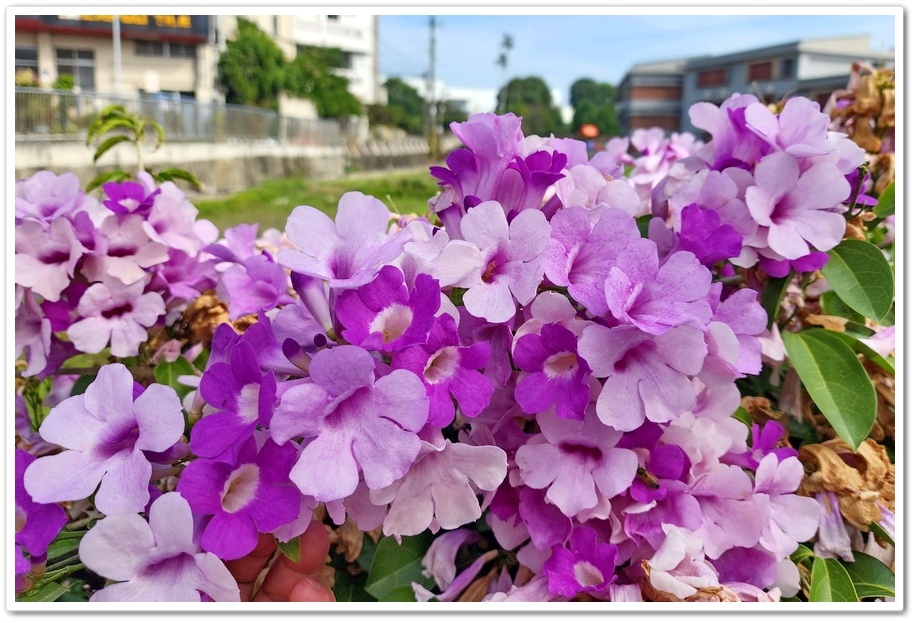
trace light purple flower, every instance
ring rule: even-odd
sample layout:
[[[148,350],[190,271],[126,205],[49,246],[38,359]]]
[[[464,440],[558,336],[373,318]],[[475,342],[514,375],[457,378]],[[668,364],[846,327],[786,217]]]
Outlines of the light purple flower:
[[[345,327],[341,334],[348,342],[366,349],[389,353],[425,342],[433,323],[440,304],[439,284],[430,276],[422,273],[416,276],[414,287],[408,288],[401,270],[393,266],[383,266],[373,280],[355,290],[348,290],[341,293],[335,307],[339,321]]]
[[[163,602],[201,602],[203,596],[216,601],[240,601],[240,595],[237,583],[223,563],[215,554],[202,552],[194,540],[194,524],[191,509],[178,492],[164,493],[150,506],[149,523],[138,514],[122,514],[106,517],[96,524],[81,540],[79,550],[80,559],[89,569],[115,582],[94,593],[89,601],[119,602],[128,601]]]
[[[819,103],[802,97],[793,97],[787,100],[779,113],[775,114],[760,102],[749,104],[745,111],[745,120],[748,128],[763,139],[775,150],[784,151],[798,158],[824,155],[834,150],[834,144],[828,136],[829,115],[822,112]]]
[[[524,210],[509,223],[500,204],[494,201],[487,201],[472,208],[461,221],[461,232],[464,239],[476,245],[483,253],[485,260],[483,269],[464,295],[463,302],[468,312],[491,323],[502,323],[507,321],[516,313],[516,303],[526,305],[535,297],[537,288],[543,276],[541,256],[548,244],[550,233],[550,226],[543,214],[536,210]]]
[[[702,331],[686,326],[676,327],[659,336],[653,336],[634,327],[624,326],[609,328],[597,324],[585,329],[579,342],[579,352],[593,371],[594,376],[606,379],[597,401],[597,413],[602,422],[620,431],[633,431],[647,419],[659,423],[669,422],[696,403],[696,393],[689,377],[700,372],[707,351]]]
[[[24,287],[30,288],[45,299],[51,301],[58,301],[62,292],[70,283],[74,276],[77,264],[86,250],[78,240],[69,221],[64,218],[57,218],[46,228],[36,221],[26,221],[16,226],[15,231],[16,240],[15,265],[15,283]]]
[[[201,378],[199,392],[203,399],[218,410],[200,419],[191,430],[191,449],[197,456],[216,457],[228,449],[246,440],[254,431],[258,424],[265,426],[270,422],[277,395],[277,383],[273,372],[262,373],[255,350],[247,341],[239,341],[230,349],[228,361],[218,361],[210,365]]]
[[[94,502],[99,511],[106,514],[140,512],[149,501],[148,487],[153,467],[143,451],[164,452],[180,439],[184,429],[184,419],[180,402],[173,388],[157,384],[149,385],[135,400],[133,376],[123,364],[110,364],[101,368],[96,379],[89,385],[84,394],[68,398],[51,410],[39,429],[40,435],[47,441],[66,448],[61,453],[40,458],[26,470],[24,483],[35,502],[47,503],[87,498],[95,492]]]
[[[819,506],[820,510],[818,518],[819,523],[814,548],[815,555],[822,558],[839,558],[847,562],[853,562],[854,560],[849,528],[841,512],[838,499],[835,492],[829,491],[815,492],[815,499]]]
[[[294,209],[287,222],[286,233],[297,249],[281,249],[278,253],[279,262],[293,271],[328,281],[331,288],[354,288],[369,282],[383,264],[391,261],[401,253],[403,246],[410,238],[407,230],[389,237],[387,232],[390,216],[389,210],[376,198],[357,192],[347,192],[340,199],[335,221],[311,206],[300,206]]]
[[[605,208],[616,208],[631,216],[635,216],[640,206],[640,200],[634,189],[625,179],[610,179],[598,169],[590,165],[578,165],[572,167],[564,178],[556,182],[555,186],[557,195],[565,208],[582,207],[595,219]]]
[[[536,417],[542,431],[517,450],[515,457],[521,481],[528,486],[537,489],[546,489],[545,497],[568,516],[591,510],[600,503],[626,490],[635,476],[638,461],[634,451],[616,447],[623,434],[602,424],[594,414],[587,414],[584,421],[562,420],[549,411]]]
[[[547,576],[549,589],[553,593],[557,593],[570,598],[581,592],[599,592],[605,589],[616,576],[615,572],[617,548],[614,544],[599,542],[597,531],[585,525],[578,525],[573,530],[568,546],[555,545],[552,549],[551,556],[544,564],[542,571]]]
[[[15,324],[15,348],[17,355],[22,354],[27,362],[27,368],[21,373],[27,377],[42,373],[48,365],[51,350],[52,336],[51,321],[45,317],[31,290],[24,289],[16,285],[17,299],[21,301],[16,309]]]
[[[181,473],[177,489],[196,515],[204,517],[206,522],[200,537],[201,548],[226,560],[239,558],[251,552],[256,546],[259,533],[269,532],[295,519],[299,514],[301,496],[297,489],[289,486],[289,472],[296,458],[296,448],[291,442],[280,446],[268,438],[259,450],[254,438],[250,437],[242,444],[232,463],[199,458],[189,463]]]
[[[617,256],[630,242],[639,238],[639,231],[635,221],[630,215],[616,208],[610,208],[603,211],[592,226],[589,214],[583,208],[572,207],[559,210],[551,221],[551,237],[543,258],[545,276],[555,285],[567,287],[570,295],[593,315],[601,315],[608,311],[605,289],[605,280]]]
[[[765,496],[769,508],[766,514],[769,520],[763,531],[760,546],[771,552],[778,559],[785,558],[795,551],[799,543],[809,540],[817,531],[820,508],[818,502],[813,498],[795,495],[804,474],[802,463],[795,457],[780,458],[777,453],[772,452],[763,457],[758,466],[754,478],[754,498]]]
[[[427,421],[429,404],[422,382],[409,370],[394,370],[376,380],[375,361],[368,352],[356,346],[344,345],[318,352],[312,360],[310,368],[311,382],[295,386],[285,392],[271,422],[271,436],[278,444],[299,436],[305,437],[304,447],[289,477],[305,495],[313,495],[318,502],[338,500],[355,492],[361,475],[370,489],[382,489],[405,475],[422,448],[418,433]]]
[[[426,342],[395,353],[392,357],[392,367],[396,369],[402,368],[412,371],[424,384],[430,404],[429,423],[440,428],[452,423],[456,413],[454,399],[465,416],[475,418],[489,403],[494,391],[494,381],[478,371],[485,366],[491,349],[487,342],[479,342],[466,346],[460,346],[455,320],[451,316],[443,314],[437,317]]]
[[[661,335],[673,327],[690,326],[703,329],[713,316],[707,298],[711,284],[711,273],[692,253],[684,251],[674,252],[659,266],[656,244],[646,239],[638,239],[631,242],[617,256],[615,265],[611,269],[605,282],[605,291],[610,312],[618,321],[629,323],[650,334]]]
[[[96,249],[87,259],[82,271],[90,281],[101,281],[107,276],[115,277],[125,284],[130,284],[145,278],[147,269],[167,261],[169,257],[169,249],[166,245],[151,239],[144,226],[146,222],[141,215],[129,214],[121,217],[113,215],[105,219],[99,227],[99,231],[102,235],[97,237],[98,244]]]
[[[180,188],[172,182],[165,182],[157,187],[156,183],[148,173],[140,172],[137,177],[151,195],[158,189],[160,193],[155,196],[155,200],[144,223],[144,229],[152,240],[195,256],[207,244],[214,241],[218,235],[218,231],[211,222],[197,217],[199,213]]]
[[[649,583],[657,590],[671,594],[683,600],[695,593],[700,589],[719,585],[718,577],[715,568],[705,558],[703,551],[703,539],[679,527],[668,524],[662,527],[666,534],[665,540],[646,562]]]
[[[833,165],[825,162],[816,164],[801,174],[796,158],[781,151],[763,158],[754,171],[755,185],[748,188],[745,194],[748,208],[753,218],[761,227],[760,235],[765,237],[766,245],[761,252],[766,256],[793,260],[809,254],[811,245],[820,251],[828,251],[839,243],[845,231],[846,223],[842,213],[834,211],[850,192],[849,185],[842,173]]]
[[[18,223],[22,220],[33,220],[45,224],[49,224],[58,218],[72,215],[85,203],[94,200],[83,194],[79,179],[75,174],[68,172],[58,175],[49,171],[39,171],[30,177],[16,182],[15,195],[15,215]]]
[[[288,293],[289,279],[283,266],[277,263],[267,251],[246,258],[239,263],[230,265],[221,275],[216,290],[221,299],[227,301],[230,320],[235,320],[243,316],[270,310],[276,307],[292,303],[293,299]]]
[[[429,528],[451,530],[479,519],[482,513],[477,496],[478,491],[494,491],[506,476],[507,458],[504,450],[495,446],[478,446],[441,439],[441,443],[435,444],[424,442],[420,454],[405,476],[387,488],[369,493],[374,504],[391,504],[383,524],[383,532],[387,535],[416,535]]]
[[[152,327],[165,312],[163,297],[157,292],[144,292],[145,282],[140,281],[127,285],[116,279],[108,279],[91,285],[79,300],[76,312],[83,317],[68,328],[68,337],[79,350],[86,353],[98,353],[110,344],[112,356],[125,357],[136,355],[140,344],[148,339],[147,328]]]
[[[729,167],[737,167],[749,169],[773,149],[767,142],[749,128],[745,117],[747,108],[760,102],[755,95],[736,93],[723,102],[719,107],[706,101],[691,105],[688,113],[692,124],[699,129],[709,133],[712,139],[697,150],[697,154],[714,169],[721,171]]]
[[[702,514],[702,527],[695,533],[702,538],[704,550],[710,558],[717,558],[730,547],[752,547],[759,542],[770,520],[765,500],[752,496],[753,484],[744,470],[737,466],[721,464],[701,475],[690,485],[690,493],[698,500]]]
[[[538,334],[527,334],[518,339],[513,350],[513,358],[516,364],[525,373],[520,377],[515,390],[515,396],[525,413],[536,414],[555,406],[556,414],[563,419],[583,419],[589,399],[589,380],[591,370],[577,351],[577,337],[573,332],[559,324],[551,323],[543,326]]]

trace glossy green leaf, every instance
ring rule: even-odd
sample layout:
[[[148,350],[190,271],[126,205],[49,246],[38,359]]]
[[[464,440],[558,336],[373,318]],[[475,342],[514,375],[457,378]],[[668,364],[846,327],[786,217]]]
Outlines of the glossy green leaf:
[[[337,603],[368,602],[372,602],[377,601],[374,597],[365,591],[365,582],[366,578],[365,574],[361,574],[354,576],[345,569],[339,569],[336,571],[334,584],[332,589]]]
[[[834,559],[815,558],[812,565],[811,580],[809,595],[809,602],[855,602],[859,601],[853,582],[848,572],[838,560]]]
[[[767,324],[768,328],[772,326],[772,324],[778,317],[778,313],[781,303],[784,299],[789,282],[794,275],[793,271],[787,277],[770,279],[762,289],[760,301],[762,306],[766,312],[768,320]]]
[[[178,357],[174,362],[170,362],[163,360],[158,364],[154,370],[154,374],[156,382],[173,388],[182,396],[188,393],[191,388],[180,383],[177,379],[181,376],[194,375],[196,371],[191,364],[183,357]]]
[[[862,341],[850,335],[844,333],[834,332],[831,334],[840,339],[850,347],[855,352],[861,354],[879,367],[891,374],[895,374],[895,365],[891,360],[880,355]]]
[[[160,170],[154,177],[160,181],[169,181],[182,180],[189,183],[198,191],[203,191],[203,185],[197,177],[187,170],[176,168]]]
[[[86,186],[86,193],[90,192],[109,182],[119,182],[126,181],[131,179],[131,175],[124,171],[120,170],[116,170],[110,172],[104,173],[92,179]]]
[[[834,290],[828,290],[823,293],[820,298],[821,308],[825,314],[845,318],[854,322],[865,323],[865,317],[852,309],[842,301]]]
[[[895,182],[891,182],[882,192],[878,199],[878,201],[873,210],[873,213],[879,218],[885,218],[895,213]]]
[[[858,240],[846,239],[827,253],[831,257],[821,271],[824,276],[845,304],[868,319],[881,319],[888,313],[894,301],[894,277],[890,265],[881,250],[870,243]]]
[[[895,575],[886,565],[879,560],[861,552],[853,552],[854,562],[850,563],[846,562],[841,563],[852,581],[859,599],[875,597],[895,597]]]
[[[895,545],[895,541],[885,529],[877,523],[873,522],[869,526],[869,530],[873,533],[878,537],[893,546]],[[889,458],[893,463],[893,456],[889,454]]]
[[[851,348],[832,332],[822,329],[811,329],[799,333],[783,332],[782,337],[788,357],[814,402],[840,437],[852,448],[857,448],[869,433],[876,417],[877,400],[874,388],[862,365]]]
[[[365,587],[367,592],[381,601],[395,600],[400,601],[414,601],[411,583],[416,582],[431,589],[433,580],[423,575],[422,559],[431,543],[432,537],[427,531],[420,535],[403,538],[400,545],[391,537],[386,537],[380,540],[374,554]],[[405,588],[411,592],[406,593]]]

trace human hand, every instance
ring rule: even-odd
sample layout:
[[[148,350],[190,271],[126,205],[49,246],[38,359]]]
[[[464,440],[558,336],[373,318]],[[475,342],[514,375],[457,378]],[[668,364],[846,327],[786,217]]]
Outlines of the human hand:
[[[274,537],[268,534],[262,534],[255,549],[249,554],[239,559],[225,562],[227,567],[239,585],[242,601],[265,602],[334,602],[335,598],[331,589],[318,581],[318,575],[323,567],[329,551],[330,543],[324,525],[314,519],[299,538],[300,560],[297,564],[280,552],[266,574],[256,593],[251,595],[257,579],[277,549]]]

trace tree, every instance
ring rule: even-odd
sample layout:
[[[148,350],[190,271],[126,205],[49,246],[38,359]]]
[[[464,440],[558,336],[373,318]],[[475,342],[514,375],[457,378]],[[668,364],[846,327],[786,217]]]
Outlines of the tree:
[[[524,78],[514,78],[500,89],[497,99],[497,114],[512,112],[522,118],[522,130],[526,135],[535,134],[540,136],[557,135],[566,135],[567,129],[562,122],[559,108],[553,105],[551,94],[547,85],[540,77],[531,76]],[[499,103],[507,101],[509,92],[512,98],[507,105]]]
[[[219,82],[226,90],[226,99],[227,103],[278,109],[278,95],[285,83],[285,68],[286,62],[282,51],[276,43],[254,23],[243,18],[238,18],[238,32],[235,39],[227,41],[226,49],[218,59]]]
[[[319,116],[326,118],[343,118],[353,115],[360,115],[363,111],[362,103],[348,90],[349,83],[346,78],[335,74],[334,70],[344,66],[343,53],[338,48],[322,48],[310,46],[300,46],[294,60],[287,64],[285,71],[284,88],[292,95],[308,99],[314,102]]]
[[[508,53],[513,48],[514,44],[513,38],[508,34],[504,34],[501,46],[501,50],[497,58],[496,63],[503,70],[504,78],[508,63]],[[507,109],[508,99],[508,90],[505,95],[506,99],[502,101],[502,107]]]
[[[600,83],[588,78],[581,78],[572,84],[570,91],[570,103],[574,110],[571,129],[574,134],[585,124],[592,124],[597,126],[602,136],[614,136],[619,135],[621,129],[616,110],[616,90],[613,85],[606,83]]]
[[[422,135],[424,126],[424,116],[426,112],[426,105],[424,100],[417,90],[399,78],[391,77],[383,85],[387,92],[387,105],[375,105],[369,107],[369,117],[370,123],[380,125],[389,125],[400,128],[411,134]]]

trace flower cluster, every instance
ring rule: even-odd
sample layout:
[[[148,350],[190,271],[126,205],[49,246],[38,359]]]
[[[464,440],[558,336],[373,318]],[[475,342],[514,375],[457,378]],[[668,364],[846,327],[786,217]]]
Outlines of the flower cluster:
[[[94,600],[238,600],[238,593],[223,564],[252,552],[261,532],[285,542],[301,533],[321,504],[332,522],[401,538],[429,531],[437,535],[424,560],[439,592],[414,585],[417,600],[455,600],[496,559],[504,561],[481,591],[483,600],[776,601],[799,591],[799,570],[790,558],[800,544],[815,537],[825,511],[814,497],[798,493],[805,470],[777,422],[749,426],[733,416],[742,403],[738,380],[759,374],[769,326],[750,268],[774,276],[817,269],[844,234],[846,205],[864,152],[843,135],[828,130],[829,118],[810,100],[791,98],[778,114],[747,95],[735,95],[720,106],[699,103],[689,111],[694,125],[710,133],[710,141],[646,131],[633,136],[636,157],[620,142],[590,158],[582,141],[523,135],[518,116],[479,114],[451,128],[464,145],[431,171],[441,187],[426,217],[395,220],[381,201],[354,191],[341,197],[335,219],[307,205],[294,208],[283,235],[242,224],[219,237],[172,184],[108,184],[101,205],[79,192],[73,176],[37,175],[17,186],[17,343],[30,375],[47,375],[74,352],[135,356],[155,326],[170,326],[189,300],[211,289],[228,305],[228,320],[248,322],[218,326],[183,403],[171,386],[138,383],[121,362],[104,366],[84,391],[58,401],[36,430],[24,431],[17,459],[17,514],[29,515],[28,529],[17,530],[17,574],[35,566],[65,521],[59,503],[91,499],[95,522],[78,550],[86,567],[113,582],[91,595]],[[458,549],[477,552],[457,574]],[[203,346],[194,345],[180,356],[192,362]]]

